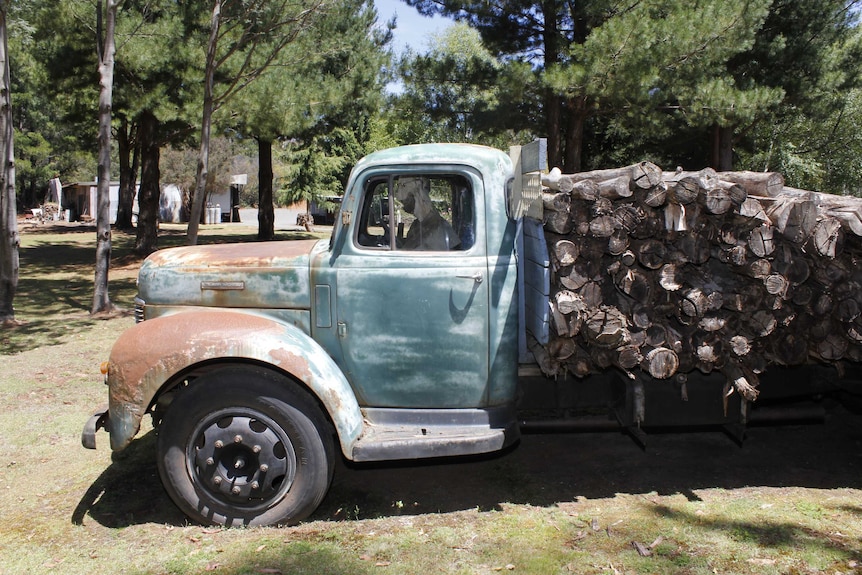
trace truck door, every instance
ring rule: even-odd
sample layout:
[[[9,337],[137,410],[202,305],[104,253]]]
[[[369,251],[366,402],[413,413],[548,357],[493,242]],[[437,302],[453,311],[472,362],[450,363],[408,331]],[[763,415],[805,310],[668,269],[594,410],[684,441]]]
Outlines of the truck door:
[[[477,217],[477,197],[481,192],[481,179],[471,171],[445,170],[401,173],[371,173],[356,183],[362,187],[350,235],[336,261],[337,294],[336,319],[344,366],[362,404],[377,407],[481,407],[487,403],[489,362],[488,333],[488,270],[481,216]]]

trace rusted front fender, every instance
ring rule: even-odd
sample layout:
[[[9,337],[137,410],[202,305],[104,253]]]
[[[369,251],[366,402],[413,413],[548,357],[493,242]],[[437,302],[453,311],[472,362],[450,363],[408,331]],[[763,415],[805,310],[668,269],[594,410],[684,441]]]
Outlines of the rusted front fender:
[[[348,457],[362,429],[362,417],[355,396],[340,369],[317,343],[298,328],[260,315],[229,310],[191,310],[163,316],[137,324],[122,334],[113,347],[108,365],[109,407],[106,429],[110,432],[111,448],[115,451],[125,448],[139,431],[142,418],[163,385],[177,375],[206,362],[222,360],[245,360],[264,363],[302,382],[322,403],[335,426],[343,452]]]

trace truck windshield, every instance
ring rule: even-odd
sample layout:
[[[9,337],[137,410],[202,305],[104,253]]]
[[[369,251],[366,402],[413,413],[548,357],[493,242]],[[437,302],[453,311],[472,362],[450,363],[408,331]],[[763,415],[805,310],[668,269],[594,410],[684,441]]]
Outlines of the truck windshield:
[[[371,178],[365,184],[356,242],[361,248],[404,251],[438,251],[469,250],[475,242],[474,204],[473,192],[468,179],[461,175],[429,174],[406,174],[394,176]]]

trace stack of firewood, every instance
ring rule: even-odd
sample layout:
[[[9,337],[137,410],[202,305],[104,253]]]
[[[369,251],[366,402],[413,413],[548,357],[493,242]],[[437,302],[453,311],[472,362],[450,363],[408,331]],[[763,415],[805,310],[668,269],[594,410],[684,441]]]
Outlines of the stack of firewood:
[[[681,377],[695,369],[708,373],[720,370],[728,379],[728,393],[734,389],[750,400],[756,398],[758,377],[769,365],[796,365],[813,360],[836,363],[843,359],[862,362],[862,272],[857,264],[862,239],[862,199],[786,188],[780,173],[687,171],[664,172],[654,164],[645,162],[623,168],[565,175],[555,169],[543,176],[544,229],[551,262],[551,339],[547,347],[531,346],[542,368],[549,376],[567,372],[582,376],[616,367],[634,378],[639,369],[658,379]]]

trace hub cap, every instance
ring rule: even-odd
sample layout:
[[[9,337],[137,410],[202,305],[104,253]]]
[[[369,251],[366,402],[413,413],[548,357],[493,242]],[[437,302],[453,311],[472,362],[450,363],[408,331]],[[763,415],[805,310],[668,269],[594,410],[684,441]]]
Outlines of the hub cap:
[[[290,488],[295,476],[296,460],[294,448],[288,437],[280,427],[264,415],[252,411],[246,412],[233,410],[216,413],[196,428],[187,456],[192,478],[215,498],[236,505],[253,507],[264,505],[283,496]]]

